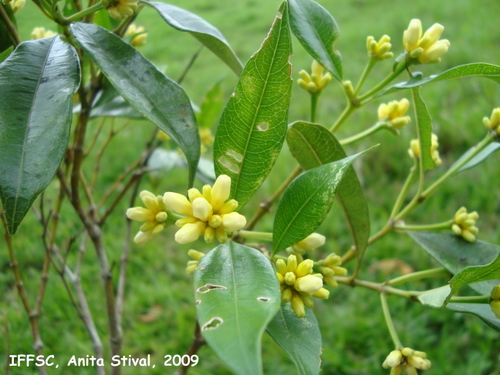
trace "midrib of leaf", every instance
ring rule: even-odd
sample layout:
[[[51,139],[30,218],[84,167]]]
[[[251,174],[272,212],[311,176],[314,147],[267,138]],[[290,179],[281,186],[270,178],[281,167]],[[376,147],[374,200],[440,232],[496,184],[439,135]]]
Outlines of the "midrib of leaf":
[[[298,355],[294,345],[292,345],[293,354],[294,354],[293,358],[298,358],[298,362],[295,362],[299,370],[299,373],[305,373],[305,369],[299,355]],[[280,309],[279,313],[280,313],[285,326],[287,336],[292,339],[292,335],[291,333],[288,325],[283,313],[282,309]]]
[[[264,82],[264,88],[261,92],[257,109],[254,113],[253,118],[251,124],[250,132],[247,137],[243,155],[246,155],[253,132],[253,126],[260,110],[260,105],[267,91],[268,83],[268,79],[274,67],[275,63],[274,59],[277,53],[280,39],[281,39],[281,33],[282,25],[280,24],[277,41],[276,44],[278,45],[274,48],[272,62],[267,72],[266,78]],[[246,158],[243,158],[242,165],[241,163],[240,171],[237,175],[235,187],[235,191],[237,191],[240,183],[241,173],[243,170],[246,163]],[[278,20],[282,21],[282,17],[277,17],[277,24]]]
[[[485,270],[480,274],[473,278],[468,278],[470,277],[464,278],[463,276],[458,280],[457,281],[461,280],[463,281],[464,279],[467,280],[467,284],[474,283],[474,280],[480,279],[485,276],[492,273],[498,271],[496,270],[500,269],[500,264],[492,269],[488,270]],[[483,266],[481,267],[486,267],[487,265]]]
[[[23,145],[23,150],[25,150],[26,145],[27,141],[28,130],[28,124],[30,124],[33,112],[32,110],[33,106],[36,101],[38,91],[39,91],[41,79],[45,70],[47,63],[48,58],[49,58],[52,47],[57,37],[54,37],[50,45],[42,66],[41,72],[37,81],[36,87],[30,107],[30,112],[27,120],[24,134]],[[18,199],[19,195],[19,191],[23,177],[23,172],[22,174],[25,158],[25,154],[24,152],[21,154],[21,158],[19,166],[20,173],[19,173],[15,196],[13,213],[15,214],[17,211]]]
[[[296,130],[299,135],[304,141],[308,147],[311,151],[311,152],[314,156],[319,164],[322,165],[324,164],[315,150],[312,146],[303,135],[302,132]]]

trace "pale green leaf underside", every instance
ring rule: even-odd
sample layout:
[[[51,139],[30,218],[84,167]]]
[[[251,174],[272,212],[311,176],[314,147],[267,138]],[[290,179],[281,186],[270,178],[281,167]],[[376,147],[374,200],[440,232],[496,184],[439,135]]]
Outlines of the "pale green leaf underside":
[[[445,307],[448,309],[455,312],[466,313],[474,315],[478,317],[482,320],[488,325],[500,332],[500,319],[496,318],[496,317],[492,311],[489,304],[465,303],[450,303]]]
[[[464,269],[453,277],[450,281],[451,288],[453,293],[459,290],[463,286],[480,282],[489,281],[490,287],[484,287],[484,294],[489,294],[494,285],[500,285],[500,247],[494,245],[490,245],[498,249],[498,256],[491,263],[481,266],[472,266]]]
[[[287,15],[284,10],[282,15],[277,17],[269,34],[259,50],[252,56],[242,72],[237,87],[223,112],[214,142],[214,158],[216,175],[226,174],[232,178],[231,197],[237,200],[240,208],[247,202],[263,182],[273,166],[280,151],[286,135],[289,104],[291,92],[291,74],[289,60],[291,46]]]
[[[195,295],[198,319],[203,336],[209,345],[226,364],[237,374],[246,375],[262,374],[261,347],[261,341],[262,335],[267,325],[279,309],[281,296],[278,281],[274,270],[268,258],[255,249],[237,243],[229,242],[213,249],[202,259],[194,273]]]

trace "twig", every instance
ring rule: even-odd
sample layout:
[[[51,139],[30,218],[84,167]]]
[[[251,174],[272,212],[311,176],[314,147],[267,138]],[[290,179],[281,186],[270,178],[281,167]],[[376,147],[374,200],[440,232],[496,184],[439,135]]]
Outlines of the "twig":
[[[187,353],[187,355],[191,357],[191,356],[195,355],[202,346],[206,343],[201,333],[200,327],[198,322],[196,319],[194,334],[194,336],[192,344]],[[188,365],[184,365],[174,374],[177,375],[185,375],[191,367],[189,364]]]
[[[0,17],[3,21],[6,27],[10,37],[14,45],[16,46],[21,43],[21,40],[15,26],[11,21],[4,8],[4,4],[0,2]]]
[[[180,76],[177,81],[178,84],[180,85],[183,81],[199,55],[203,49],[203,44],[193,55]]]

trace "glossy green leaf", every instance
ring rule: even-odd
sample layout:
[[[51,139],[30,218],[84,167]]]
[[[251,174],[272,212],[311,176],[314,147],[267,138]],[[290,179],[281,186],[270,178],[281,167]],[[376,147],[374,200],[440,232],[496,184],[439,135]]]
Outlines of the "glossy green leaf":
[[[241,63],[227,41],[218,29],[197,15],[179,7],[173,5],[160,2],[154,2],[144,1],[143,3],[152,7],[157,10],[160,15],[169,25],[177,30],[190,33],[224,62],[238,75],[241,73],[242,69]]]
[[[339,28],[334,18],[328,11],[315,1],[307,0],[289,0],[290,27],[292,31],[304,48],[313,58],[319,62],[338,80],[342,81],[342,64],[340,55],[333,47],[335,42],[340,35]]]
[[[57,37],[21,43],[0,66],[0,132],[0,195],[6,214],[9,232],[14,233],[36,198],[47,186],[56,172],[64,156],[68,141],[72,115],[73,95],[76,91],[80,81],[80,74],[78,60],[75,49]]]
[[[312,233],[323,221],[330,209],[342,180],[349,168],[353,160],[362,153],[358,154],[308,170],[293,180],[283,194],[276,211],[273,229],[273,254],[302,240]]]
[[[500,251],[500,247],[489,243],[477,240],[473,243],[469,243],[460,237],[455,235],[439,233],[407,232],[415,241],[444,267],[454,275],[458,274],[467,267],[489,264],[498,257]],[[493,286],[498,283],[491,281],[483,281],[468,285],[480,294],[489,294]]]
[[[231,197],[237,200],[241,207],[247,202],[263,182],[273,166],[285,140],[291,89],[291,75],[289,59],[291,45],[287,14],[284,10],[282,15],[277,17],[270,32],[259,50],[250,59],[241,75],[235,91],[224,110],[217,131],[214,144],[214,158],[216,175],[225,174],[232,178]]]
[[[217,82],[214,86],[212,86],[203,99],[200,105],[200,112],[197,117],[198,123],[201,128],[212,128],[217,122],[223,109],[223,105],[225,100],[223,91],[221,86],[221,82]]]
[[[145,118],[130,105],[112,86],[101,89],[93,103],[90,115],[90,117],[117,117],[139,119]]]
[[[487,146],[475,156],[459,169],[457,173],[461,172],[476,166],[488,158],[492,154],[500,148],[500,142],[493,142]],[[472,147],[453,164],[455,165],[461,163],[464,159],[468,158],[471,153],[475,151],[475,147]]]
[[[465,303],[450,303],[445,307],[448,309],[455,312],[466,313],[474,315],[478,317],[482,320],[488,325],[500,332],[500,319],[496,318],[495,314],[492,312],[489,304]]]
[[[302,167],[306,170],[325,164],[345,158],[346,156],[345,152],[335,136],[323,126],[300,121],[291,124],[287,136],[287,143],[292,154],[297,160]],[[342,208],[357,250],[358,259],[362,257],[368,241],[370,229],[370,224],[368,206],[359,180],[352,165],[346,172],[341,182],[337,192],[337,198]]]
[[[442,307],[450,294],[451,290],[450,286],[448,285],[442,287],[430,290],[425,292],[417,297],[420,302],[424,305],[426,305],[438,308]]]
[[[432,75],[424,79],[422,72],[414,72],[409,80],[404,82],[399,82],[388,88],[376,96],[382,96],[398,90],[407,89],[421,86],[428,83],[469,77],[479,77],[488,78],[500,83],[500,66],[486,63],[472,63],[454,67],[439,74]]]
[[[280,305],[281,308],[267,327],[267,331],[280,347],[287,353],[289,357],[295,364],[300,375],[310,375],[319,374],[321,361],[320,357],[322,350],[322,343],[321,334],[318,323],[314,314],[309,308],[306,308],[306,316],[303,318],[298,318],[292,310],[290,303]]]
[[[413,88],[412,91],[413,104],[415,112],[415,121],[417,128],[423,166],[425,170],[434,168],[436,166],[431,156],[432,121],[426,105],[420,95],[420,88]]]
[[[135,49],[114,34],[99,26],[83,23],[75,23],[70,26],[76,40],[103,72],[110,82],[125,100],[145,117],[154,123],[177,143],[184,153],[189,164],[190,180],[192,186],[200,154],[200,141],[195,117],[188,97],[182,88],[163,74],[148,60]]]
[[[267,325],[279,309],[281,296],[278,281],[274,270],[268,258],[256,249],[232,242],[228,242],[215,248],[202,258],[194,273],[195,295],[198,319],[203,336],[209,345],[226,364],[237,374],[248,375],[262,374],[261,347],[261,338]]]
[[[490,245],[498,250],[498,256],[491,263],[481,266],[473,266],[465,268],[454,276],[450,281],[451,288],[453,293],[457,291],[462,287],[466,285],[478,283],[479,282],[490,281],[490,287],[485,287],[484,294],[489,294],[494,285],[500,285],[500,247],[494,245]]]

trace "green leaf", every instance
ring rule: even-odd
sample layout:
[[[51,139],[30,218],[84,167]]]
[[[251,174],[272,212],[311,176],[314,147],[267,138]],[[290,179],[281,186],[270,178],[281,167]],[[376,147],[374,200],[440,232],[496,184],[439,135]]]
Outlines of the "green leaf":
[[[308,170],[293,180],[284,193],[278,205],[274,221],[273,232],[273,254],[302,240],[312,233],[324,219],[329,211],[334,200],[336,192],[352,161],[362,153],[358,154]]]
[[[130,105],[111,85],[102,89],[98,94],[92,105],[90,117],[117,117],[139,119],[145,118]]]
[[[500,285],[500,247],[492,245],[498,249],[498,255],[495,260],[488,264],[483,266],[475,266],[467,267],[457,274],[449,281],[452,289],[451,293],[454,293],[464,286],[475,283],[486,281],[490,281],[491,286],[488,291],[486,287],[483,294],[489,294],[494,285]]]
[[[267,325],[279,309],[281,296],[278,281],[274,270],[268,258],[258,251],[252,248],[233,242],[229,242],[218,246],[208,253],[200,262],[194,274],[195,295],[198,319],[203,336],[209,345],[226,364],[237,374],[248,375],[262,374],[261,347],[261,338]]]
[[[337,80],[342,81],[342,66],[341,57],[338,51],[334,50],[333,45],[340,35],[339,27],[331,14],[317,2],[309,0],[289,0],[290,27],[292,31],[304,48],[312,57],[323,65]]]
[[[1,53],[0,54],[0,63],[1,63],[7,59],[8,57],[12,52],[14,48],[15,47],[11,46]]]
[[[75,49],[57,37],[21,43],[0,66],[0,143],[0,195],[8,222],[8,229],[11,234],[15,232],[36,198],[47,186],[58,169],[66,150],[72,118],[72,96],[76,91],[80,81],[80,74],[78,60]]]
[[[431,156],[432,121],[426,105],[420,95],[420,88],[412,88],[412,95],[415,113],[415,120],[418,132],[418,138],[420,146],[422,161],[424,170],[431,169],[436,166]]]
[[[487,146],[456,172],[458,173],[464,171],[473,167],[479,164],[488,158],[492,154],[500,148],[500,142],[493,142]],[[475,151],[475,147],[472,147],[453,164],[455,165],[461,163],[465,159],[469,157],[469,155]],[[452,166],[451,169],[455,166]]]
[[[188,97],[182,88],[163,74],[148,60],[135,49],[114,34],[99,26],[83,23],[75,23],[70,26],[76,40],[103,72],[121,96],[142,115],[154,123],[171,137],[180,147],[184,153],[189,165],[190,187],[193,182],[200,154],[200,141],[195,117]]]
[[[497,258],[500,251],[500,247],[489,243],[478,240],[471,244],[458,236],[449,234],[437,233],[407,232],[415,241],[444,267],[454,275],[458,274],[467,267],[471,266],[484,265],[490,263]],[[498,283],[489,280],[471,284],[470,287],[481,294],[489,294],[492,287]]]
[[[219,118],[224,102],[224,94],[221,85],[220,81],[210,88],[210,89],[205,96],[200,106],[200,112],[197,117],[198,123],[201,128],[211,128],[215,125]]]
[[[339,142],[332,133],[322,126],[305,122],[299,121],[291,125],[287,134],[287,142],[292,154],[298,161],[301,166],[306,170],[325,164],[345,158],[346,154]],[[359,180],[353,167],[351,165],[346,172],[341,182],[337,192],[337,198],[342,208],[357,250],[358,259],[361,258],[367,245],[370,231],[370,224],[368,206]]]
[[[224,62],[239,76],[243,66],[227,41],[218,29],[200,17],[186,10],[173,5],[160,2],[153,2],[145,1],[142,3],[152,7],[157,10],[161,17],[172,27],[177,30],[190,33]]]
[[[478,317],[482,320],[488,325],[500,332],[500,319],[496,318],[495,314],[491,310],[490,304],[465,303],[450,303],[445,307],[448,309],[455,312],[465,313],[472,314]]]
[[[295,364],[300,375],[310,375],[319,374],[321,361],[320,357],[322,350],[322,343],[321,334],[318,323],[314,314],[309,308],[306,308],[306,316],[303,318],[298,318],[292,310],[290,303],[280,305],[281,308],[267,327],[267,331],[280,347],[287,353],[289,357]]]
[[[441,73],[424,78],[422,72],[416,72],[412,73],[412,77],[407,81],[397,83],[378,94],[376,97],[382,96],[398,90],[413,88],[421,86],[428,83],[467,77],[481,77],[488,78],[500,83],[500,66],[486,63],[472,63],[454,67]]]
[[[426,293],[421,294],[417,297],[420,302],[424,305],[426,305],[438,308],[442,307],[450,294],[451,290],[450,286],[448,285],[442,287],[430,290],[425,292]]]
[[[14,46],[14,41],[8,30],[8,27],[4,19],[0,16],[0,53],[2,53],[8,49]],[[9,21],[16,27],[16,20],[11,7],[7,2],[3,3],[3,1],[0,5],[3,14],[8,17]]]
[[[231,197],[237,200],[241,208],[246,203],[260,186],[268,175],[278,156],[286,136],[288,113],[291,91],[291,75],[289,59],[291,52],[291,45],[287,14],[284,10],[281,16],[277,17],[269,34],[259,50],[250,59],[244,69],[234,92],[223,112],[217,131],[214,144],[214,158],[216,174],[227,174],[232,178]]]

